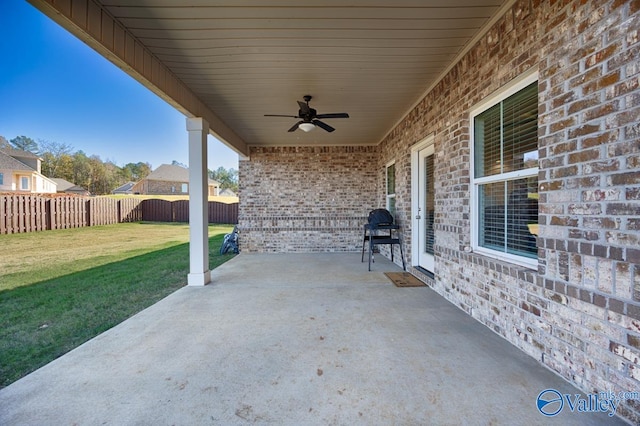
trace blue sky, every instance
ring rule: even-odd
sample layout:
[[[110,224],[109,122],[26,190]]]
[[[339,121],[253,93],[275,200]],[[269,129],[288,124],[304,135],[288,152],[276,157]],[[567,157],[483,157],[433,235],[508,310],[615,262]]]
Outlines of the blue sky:
[[[188,164],[188,150],[185,117],[117,67],[23,0],[1,0],[0,12],[0,135],[9,140],[22,134],[33,139],[65,143],[72,146],[74,151],[82,150],[88,155],[98,155],[104,161],[109,160],[120,166],[128,163],[149,162],[154,169],[165,162],[169,164],[174,160]],[[208,169],[238,168],[238,155],[210,135]]]

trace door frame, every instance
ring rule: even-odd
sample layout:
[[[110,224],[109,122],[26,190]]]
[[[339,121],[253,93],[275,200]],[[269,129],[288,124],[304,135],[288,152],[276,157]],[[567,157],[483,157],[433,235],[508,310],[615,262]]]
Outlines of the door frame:
[[[419,256],[420,252],[419,241],[419,226],[417,216],[419,212],[419,158],[419,152],[434,144],[435,137],[434,134],[430,134],[424,139],[415,144],[411,148],[411,233],[411,266],[419,266]]]

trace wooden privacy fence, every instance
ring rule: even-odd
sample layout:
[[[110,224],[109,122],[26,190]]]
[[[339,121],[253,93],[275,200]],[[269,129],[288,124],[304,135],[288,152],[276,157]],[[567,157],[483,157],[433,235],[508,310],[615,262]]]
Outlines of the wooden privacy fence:
[[[0,195],[0,234],[22,233],[56,229],[63,229],[103,225],[126,222],[147,221],[172,222],[188,222],[189,210],[187,200],[171,201],[152,199],[143,200],[132,198],[115,199],[107,198],[94,198],[67,196],[45,197],[34,195]],[[238,203],[228,204],[217,202],[208,202],[208,223],[237,223],[238,213]]]
[[[169,201],[157,199],[144,200],[143,209],[143,214],[144,220],[148,221],[189,222],[189,207],[188,200]],[[208,204],[208,223],[215,223],[236,224],[238,220],[238,203],[228,204],[210,201]]]

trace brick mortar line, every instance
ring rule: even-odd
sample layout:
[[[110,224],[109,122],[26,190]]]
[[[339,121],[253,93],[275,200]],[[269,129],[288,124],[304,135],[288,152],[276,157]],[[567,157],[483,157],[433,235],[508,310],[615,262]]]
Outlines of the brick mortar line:
[[[596,289],[588,289],[570,284],[562,281],[545,278],[533,270],[529,270],[524,267],[513,265],[475,253],[470,253],[454,251],[450,249],[440,248],[441,251],[445,252],[451,257],[466,261],[498,272],[537,286],[538,287],[546,290],[550,290],[557,294],[583,302],[589,303],[600,308],[613,311],[619,314],[626,315],[636,320],[640,320],[640,303],[630,300],[623,300]],[[558,303],[562,303],[550,296],[549,300]],[[500,265],[500,271],[495,267]],[[525,278],[530,276],[531,280]]]

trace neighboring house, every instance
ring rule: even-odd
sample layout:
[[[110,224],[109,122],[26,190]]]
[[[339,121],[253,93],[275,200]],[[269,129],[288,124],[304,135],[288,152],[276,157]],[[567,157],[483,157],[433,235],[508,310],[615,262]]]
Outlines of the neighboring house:
[[[5,147],[0,149],[0,192],[33,193],[56,193],[56,183],[52,180],[41,174],[41,158],[30,152]]]
[[[145,178],[135,184],[132,189],[132,192],[147,195],[185,195],[189,193],[189,169],[180,166],[174,165],[163,164]],[[213,180],[209,179],[208,184],[208,196],[214,196],[218,195],[219,183]]]
[[[117,188],[112,191],[112,194],[116,194],[123,195],[133,194],[133,187],[134,187],[136,183],[134,182],[128,182],[124,184]]]
[[[237,195],[235,192],[228,188],[220,190],[218,195],[220,196],[229,197],[237,197]]]
[[[64,179],[58,178],[52,178],[51,180],[57,184],[57,192],[60,193],[73,194],[78,195],[89,196],[90,192],[84,188],[80,186],[74,184]]]

